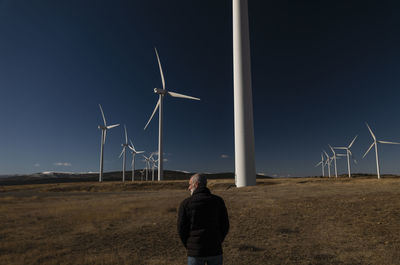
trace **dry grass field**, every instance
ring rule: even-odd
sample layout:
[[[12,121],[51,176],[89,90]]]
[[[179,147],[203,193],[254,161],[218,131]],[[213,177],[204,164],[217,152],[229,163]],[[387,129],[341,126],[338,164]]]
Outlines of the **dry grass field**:
[[[232,187],[232,180],[211,180],[209,185],[212,192],[224,198],[229,212],[231,229],[224,243],[224,264],[384,264],[400,264],[400,179],[393,178],[375,179],[346,179],[294,178],[290,179],[267,179],[258,181],[258,185],[239,189]],[[186,181],[168,181],[160,183],[140,182],[123,184],[119,182],[98,183],[94,182],[11,186],[0,186],[0,264],[186,264],[186,253],[176,232],[176,220],[178,204],[188,195]]]

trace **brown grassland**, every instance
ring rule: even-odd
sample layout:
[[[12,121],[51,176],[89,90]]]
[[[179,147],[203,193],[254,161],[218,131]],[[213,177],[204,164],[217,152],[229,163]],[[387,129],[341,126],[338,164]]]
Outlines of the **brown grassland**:
[[[230,217],[231,229],[224,243],[224,264],[396,264],[400,264],[400,178],[371,179],[361,178],[351,179],[293,178],[289,179],[269,179],[259,180],[256,186],[236,189],[232,180],[210,180],[209,186],[212,192],[223,197],[226,203]],[[181,201],[188,196],[186,181],[167,181],[160,183],[143,182],[129,183],[111,182],[97,183],[93,182],[10,186],[0,186],[0,264],[178,264],[186,264],[186,253],[176,232],[177,209]]]

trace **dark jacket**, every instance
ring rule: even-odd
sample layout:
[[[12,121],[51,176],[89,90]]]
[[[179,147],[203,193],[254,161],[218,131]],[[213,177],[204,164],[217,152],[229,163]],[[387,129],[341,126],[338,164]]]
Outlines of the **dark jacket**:
[[[186,199],[181,203],[178,214],[178,221],[177,225],[179,234],[183,244],[187,249],[188,256],[198,257],[222,255],[222,247],[221,245],[229,230],[229,221],[226,207],[222,198],[212,194],[208,188],[202,187],[195,190],[192,196]]]

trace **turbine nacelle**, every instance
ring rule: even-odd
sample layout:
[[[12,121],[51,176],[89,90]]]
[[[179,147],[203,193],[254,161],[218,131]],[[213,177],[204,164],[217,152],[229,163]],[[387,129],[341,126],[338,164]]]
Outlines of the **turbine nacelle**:
[[[154,88],[154,93],[156,94],[158,94],[161,95],[159,94],[163,95],[167,94],[167,91],[164,89]]]

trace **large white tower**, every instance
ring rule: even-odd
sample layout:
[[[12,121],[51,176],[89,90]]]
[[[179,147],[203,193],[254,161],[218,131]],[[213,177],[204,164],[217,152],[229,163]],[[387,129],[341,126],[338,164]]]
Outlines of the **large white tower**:
[[[253,114],[252,95],[251,76],[250,53],[249,28],[248,21],[248,0],[233,0],[233,57],[234,79],[234,111],[235,133],[235,182],[237,187],[251,186],[256,184],[256,172],[255,168]]]

